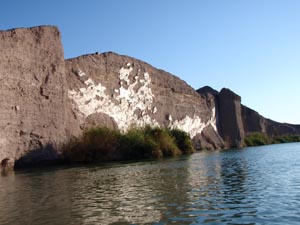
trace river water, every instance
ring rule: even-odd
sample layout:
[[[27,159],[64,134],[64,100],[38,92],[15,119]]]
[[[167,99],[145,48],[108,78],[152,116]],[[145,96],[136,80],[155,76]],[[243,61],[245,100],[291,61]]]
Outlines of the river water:
[[[56,225],[60,224],[64,225],[71,224],[77,225],[112,224],[277,224],[300,224],[300,143],[293,143],[249,148],[236,150],[201,152],[185,157],[154,161],[104,164],[85,167],[54,168],[13,172],[5,176],[0,176],[0,224],[24,225],[28,224],[37,225],[43,224]]]

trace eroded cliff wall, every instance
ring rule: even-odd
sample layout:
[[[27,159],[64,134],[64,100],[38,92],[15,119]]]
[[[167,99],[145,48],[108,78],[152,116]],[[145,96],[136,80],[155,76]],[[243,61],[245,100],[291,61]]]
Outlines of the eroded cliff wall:
[[[200,95],[182,80],[164,71],[156,69],[148,64],[136,59],[127,56],[123,56],[113,53],[105,53],[103,54],[97,54],[87,55],[72,59],[66,61],[66,70],[69,87],[68,94],[73,103],[72,112],[69,112],[73,135],[77,135],[81,133],[80,128],[89,127],[93,124],[104,124],[110,127],[116,127],[121,130],[125,131],[132,127],[142,127],[148,124],[155,126],[178,128],[188,132],[196,141],[201,148],[221,148],[223,145],[222,140],[218,134],[216,126],[216,112],[213,97],[204,97]],[[78,124],[77,128],[74,124]]]
[[[241,97],[235,94],[235,93],[228,89],[223,88],[219,94],[219,121],[221,121],[220,126],[220,133],[228,148],[231,147],[237,147],[239,148],[243,146],[243,142],[245,134],[244,135],[244,130],[241,109]]]
[[[134,58],[111,53],[85,55],[65,61],[62,47],[60,34],[57,28],[52,26],[44,26],[25,29],[16,29],[5,31],[0,31],[0,102],[1,106],[0,115],[0,162],[2,166],[8,164],[13,166],[15,162],[17,167],[35,165],[60,159],[59,147],[73,136],[80,136],[85,129],[97,126],[104,126],[125,131],[133,127],[142,127],[147,125],[182,129],[191,135],[197,148],[202,149],[214,149],[228,147],[241,147],[245,133],[256,132],[264,132],[269,135],[300,134],[300,126],[279,123],[264,118],[254,111],[242,105],[240,97],[228,89],[223,89],[220,93],[208,87],[196,91],[177,77]]]
[[[243,105],[242,106],[242,114],[243,122],[245,129],[245,133],[259,132],[266,133],[269,137],[284,135],[296,135],[300,134],[300,126],[286,123],[281,123],[268,119],[267,119],[262,116],[257,112]]]
[[[60,34],[57,27],[47,26],[24,29],[16,29],[5,31],[0,31],[0,47],[1,51],[0,58],[0,103],[1,107],[0,114],[0,162],[11,161],[13,163],[17,159],[20,166],[27,163],[36,163],[42,160],[55,159],[60,156],[56,150],[59,144],[65,140],[65,102],[66,98],[65,77],[65,67],[63,51]]]
[[[202,95],[206,95],[210,94],[214,96],[215,105],[217,110],[216,118],[218,131],[224,141],[227,148],[234,147],[242,147],[245,135],[255,132],[265,133],[270,137],[284,135],[300,135],[300,125],[294,125],[285,123],[281,123],[265,118],[255,111],[241,104],[241,97],[230,90],[225,88],[219,92],[207,86],[204,87],[199,89],[198,88],[197,92]]]
[[[60,158],[59,146],[73,136],[80,136],[85,129],[97,126],[104,126],[125,131],[133,127],[142,127],[146,125],[184,129],[195,141],[198,148],[207,148],[212,149],[224,147],[222,139],[217,132],[216,111],[213,96],[201,96],[182,80],[168,73],[153,67],[148,64],[130,57],[109,53],[87,55],[65,61],[61,41],[61,37],[57,28],[52,26],[42,26],[25,29],[16,29],[0,32],[0,46],[1,50],[0,61],[1,94],[0,99],[1,104],[0,123],[0,161],[2,165],[16,162],[17,168],[56,160]]]

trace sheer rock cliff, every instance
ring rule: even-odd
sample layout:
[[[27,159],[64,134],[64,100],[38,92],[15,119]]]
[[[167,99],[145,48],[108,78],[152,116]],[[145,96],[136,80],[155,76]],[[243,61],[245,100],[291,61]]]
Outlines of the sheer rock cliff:
[[[98,126],[104,126],[114,129],[119,129],[124,132],[133,127],[142,127],[147,125],[182,129],[192,136],[196,149],[216,149],[242,146],[245,134],[256,131],[265,132],[270,135],[289,134],[300,134],[300,127],[295,125],[278,123],[261,116],[256,112],[242,105],[240,97],[228,89],[223,89],[219,92],[207,87],[200,89],[196,91],[185,82],[173,75],[134,58],[120,55],[111,52],[100,54],[96,53],[65,60],[59,30],[53,26],[42,26],[38,27],[14,29],[0,32],[0,86],[0,102],[1,106],[0,115],[0,157],[1,167],[12,167],[19,168],[58,162],[63,159],[60,149],[63,144],[71,138],[80,136],[84,130]]]
[[[61,159],[60,146],[73,136],[79,136],[84,130],[94,126],[105,126],[123,131],[136,126],[140,127],[148,125],[183,129],[189,133],[199,148],[223,148],[223,142],[216,129],[216,112],[213,97],[205,97],[201,96],[182,80],[166,72],[157,69],[137,59],[112,53],[96,54],[87,55],[65,61],[62,48],[60,31],[55,27],[51,26],[42,26],[38,27],[15,29],[0,32],[0,46],[1,50],[0,61],[1,94],[0,99],[1,104],[0,137],[0,161],[2,167],[9,166],[21,167],[44,164]]]
[[[218,134],[216,126],[216,113],[213,96],[201,96],[192,88],[183,81],[167,72],[157,69],[146,63],[128,56],[123,56],[110,52],[109,53],[85,55],[77,58],[66,60],[66,69],[68,88],[68,96],[72,103],[72,111],[70,114],[73,126],[72,133],[75,136],[81,133],[82,128],[89,127],[93,124],[104,124],[109,127],[118,129],[125,131],[132,127],[141,127],[148,125],[174,128],[178,128],[183,130],[190,134],[197,144],[197,148],[209,148],[214,149],[223,147],[223,142]]]
[[[65,65],[60,33],[56,27],[45,26],[25,29],[14,29],[6,31],[0,31],[0,47],[1,51],[0,58],[0,102],[1,106],[0,115],[0,161],[4,163],[17,160],[20,166],[24,163],[38,163],[41,159],[50,160],[55,160],[61,157],[56,150],[60,144],[65,141],[66,137],[65,127],[66,92],[65,71]]]
[[[228,89],[223,89],[219,92],[207,86],[206,86],[197,90],[198,94],[206,95],[210,94],[214,96],[217,113],[217,117],[218,131],[220,135],[223,139],[227,148],[233,147],[237,147],[239,148],[243,146],[243,142],[245,135],[256,132],[264,133],[271,137],[282,135],[300,135],[300,126],[291,124],[277,122],[266,118],[262,116],[257,112],[241,104],[241,97],[235,93]]]

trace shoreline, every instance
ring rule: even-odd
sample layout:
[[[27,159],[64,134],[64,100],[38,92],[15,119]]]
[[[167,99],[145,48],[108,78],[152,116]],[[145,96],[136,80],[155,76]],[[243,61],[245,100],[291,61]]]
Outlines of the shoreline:
[[[190,157],[191,155],[203,152],[220,151],[242,150],[246,148],[252,148],[259,147],[276,145],[293,144],[300,143],[300,142],[289,142],[287,143],[276,143],[264,145],[256,146],[248,146],[241,148],[234,148],[224,149],[210,150],[204,149],[195,151],[194,153],[188,155],[184,155],[154,159],[155,158],[149,159],[142,159],[138,160],[136,159],[132,159],[113,161],[100,162],[86,163],[82,163],[72,164],[68,163],[64,160],[65,161],[56,161],[52,163],[49,163],[45,164],[41,162],[41,164],[35,164],[32,166],[20,168],[12,169],[0,169],[0,176],[8,176],[12,173],[17,172],[26,172],[24,173],[38,171],[42,170],[43,171],[48,171],[46,170],[52,171],[52,169],[58,170],[63,169],[77,168],[84,167],[93,167],[97,166],[98,167],[100,166],[104,168],[107,167],[112,167],[113,164],[124,164],[137,163],[150,162],[157,163],[161,161],[174,159],[184,157]]]

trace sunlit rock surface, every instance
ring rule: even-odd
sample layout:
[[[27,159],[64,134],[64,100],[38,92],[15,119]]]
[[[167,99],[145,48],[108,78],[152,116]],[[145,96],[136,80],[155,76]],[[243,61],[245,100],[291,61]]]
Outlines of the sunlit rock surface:
[[[0,114],[0,162],[8,161],[11,165],[13,161],[21,159],[18,163],[21,165],[23,162],[30,161],[36,163],[41,159],[50,160],[56,159],[60,157],[58,152],[56,151],[59,144],[64,141],[66,136],[65,131],[66,86],[65,79],[65,68],[63,51],[60,33],[56,27],[48,26],[25,29],[16,29],[5,31],[0,31],[0,47],[1,51],[0,58],[0,103],[1,107]]]
[[[119,129],[125,132],[132,127],[143,127],[146,125],[175,128],[179,128],[189,133],[192,138],[202,139],[202,133],[205,128],[211,127],[214,133],[214,136],[218,136],[214,100],[200,95],[182,80],[164,71],[157,69],[146,63],[128,56],[122,56],[111,52],[109,53],[87,55],[72,59],[66,61],[67,80],[69,85],[68,96],[72,103],[72,110],[73,120],[78,120],[78,125],[77,129],[73,129],[75,137],[80,131],[80,127],[84,127],[87,117],[99,113],[108,115],[117,125]],[[218,148],[222,147],[220,143],[216,143],[215,137],[206,136]]]
[[[262,117],[256,112],[242,105],[239,96],[227,89],[223,89],[220,93],[208,87],[200,89],[198,93],[185,82],[170,73],[157,69],[146,63],[131,57],[119,55],[111,52],[100,54],[96,53],[65,60],[59,30],[52,26],[41,26],[41,27],[14,29],[6,31],[0,31],[0,101],[1,105],[0,116],[0,158],[1,168],[22,167],[36,165],[43,165],[61,160],[60,146],[70,138],[80,136],[84,130],[99,126],[104,126],[114,129],[119,129],[124,132],[133,127],[142,127],[146,125],[181,129],[185,131],[193,138],[196,148],[203,149],[215,149],[227,147],[241,147],[245,134],[256,131],[266,133],[270,135],[293,134],[300,134],[300,126],[278,123]]]
[[[300,125],[295,125],[284,123],[280,123],[266,118],[262,116],[257,112],[241,104],[241,97],[236,94],[228,89],[223,89],[219,92],[207,86],[206,86],[197,90],[198,93],[205,96],[212,95],[214,96],[217,112],[216,116],[217,118],[217,126],[218,132],[221,136],[224,141],[227,148],[234,147],[242,147],[245,135],[255,132],[265,133],[270,137],[281,135],[300,135]]]

